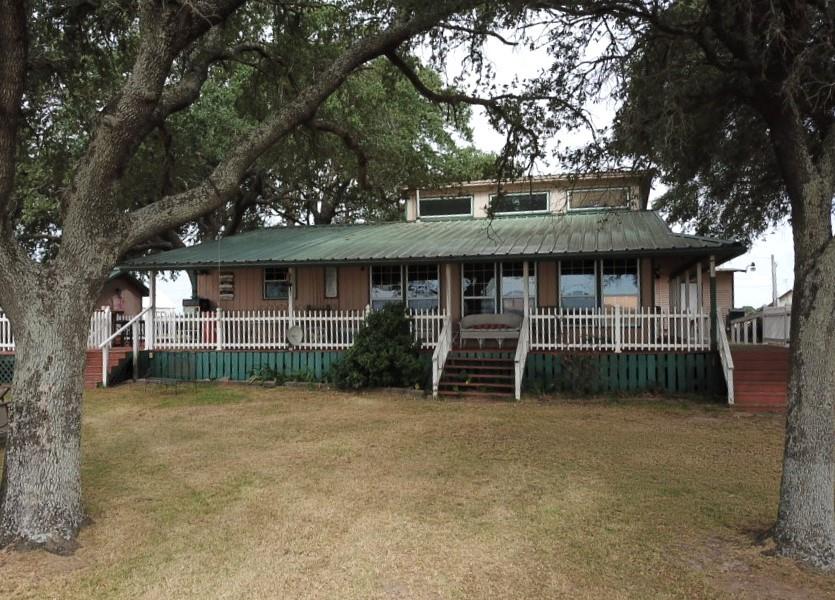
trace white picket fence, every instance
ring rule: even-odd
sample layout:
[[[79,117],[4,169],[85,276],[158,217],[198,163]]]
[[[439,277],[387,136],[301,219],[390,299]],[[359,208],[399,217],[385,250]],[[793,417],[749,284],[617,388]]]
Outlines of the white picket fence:
[[[731,344],[788,344],[790,340],[791,322],[791,305],[787,306],[764,307],[757,311],[734,320],[730,323],[731,335]]]
[[[88,338],[87,349],[98,349],[99,345],[110,336],[113,329],[112,313],[108,310],[98,310],[92,314],[90,324],[90,332]],[[0,313],[0,352],[11,352],[15,350],[15,343],[9,319],[4,314]],[[132,317],[128,316],[125,318],[129,319]]]
[[[530,312],[530,346],[532,350],[622,351],[627,350],[691,351],[706,350],[710,348],[710,317],[704,313],[688,312],[673,313],[657,312],[650,308],[626,310],[617,307],[613,310],[586,309],[536,308]]]
[[[223,350],[245,349],[262,350],[291,348],[287,333],[294,325],[301,330],[301,341],[292,347],[303,349],[345,349],[352,345],[356,334],[364,323],[367,310],[330,311],[229,311],[219,310],[211,312],[189,313],[157,313],[153,321],[153,348],[160,350],[185,350],[206,349]],[[423,348],[434,348],[441,331],[444,315],[429,311],[412,313],[412,331],[416,339],[420,340]],[[146,331],[150,331],[150,319],[146,319]]]

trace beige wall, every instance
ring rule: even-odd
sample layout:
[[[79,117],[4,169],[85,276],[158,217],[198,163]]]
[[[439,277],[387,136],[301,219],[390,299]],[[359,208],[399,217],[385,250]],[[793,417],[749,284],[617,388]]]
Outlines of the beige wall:
[[[121,290],[126,314],[136,315],[142,311],[142,297],[141,292],[134,283],[127,279],[117,278],[106,283],[97,301],[96,307],[99,308],[106,306],[112,307],[112,298],[115,294],[117,287]]]
[[[547,192],[549,196],[549,213],[561,213],[566,211],[570,189],[591,189],[629,187],[630,206],[634,209],[640,208],[640,183],[636,178],[614,177],[598,178],[594,176],[573,181],[565,178],[555,178],[530,182],[523,181],[503,184],[501,189],[506,192]],[[486,218],[491,196],[498,191],[495,183],[479,182],[434,189],[425,189],[418,192],[412,191],[406,202],[406,217],[409,222],[418,219],[417,200],[418,195],[422,198],[444,196],[473,196],[473,216],[477,218]]]
[[[716,271],[717,307],[720,318],[724,319],[734,304],[734,271]],[[656,279],[655,304],[667,310],[671,309],[670,286],[670,276],[675,270],[671,261],[661,261],[656,264],[660,276]],[[709,270],[705,261],[702,273],[702,306],[706,312],[710,310],[710,291]],[[695,281],[695,273],[691,278]]]

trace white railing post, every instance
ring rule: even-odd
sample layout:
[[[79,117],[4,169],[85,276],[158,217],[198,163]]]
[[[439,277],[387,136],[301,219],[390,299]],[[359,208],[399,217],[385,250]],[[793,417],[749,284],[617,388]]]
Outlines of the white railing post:
[[[216,351],[221,351],[223,348],[223,338],[224,334],[223,315],[223,309],[220,307],[216,307]]]
[[[521,399],[522,381],[526,364],[526,360],[529,348],[529,319],[527,314],[524,315],[514,359],[514,396],[517,401]]]
[[[102,348],[102,384],[105,389],[108,385],[109,365],[109,348],[108,344],[105,344]]]
[[[439,336],[437,344],[433,353],[432,364],[433,379],[432,386],[433,399],[438,397],[440,381],[448,354],[452,346],[452,325],[450,315],[445,315],[441,332]]]
[[[132,323],[132,377],[135,382],[139,376],[139,348],[140,342],[139,337],[140,329],[138,319]]]
[[[622,318],[620,306],[616,304],[615,308],[614,319],[614,343],[615,347],[614,350],[616,353],[620,353],[622,349]]]

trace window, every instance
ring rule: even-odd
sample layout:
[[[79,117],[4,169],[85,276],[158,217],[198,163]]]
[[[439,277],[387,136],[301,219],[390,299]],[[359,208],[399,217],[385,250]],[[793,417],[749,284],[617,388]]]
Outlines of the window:
[[[524,314],[524,298],[523,265],[522,261],[512,263],[501,263],[501,303],[502,312],[514,312]],[[535,262],[529,262],[528,284],[529,292],[529,307],[536,307],[536,294],[537,288]]]
[[[560,266],[559,288],[560,294],[560,306],[564,308],[595,308],[597,304],[596,262],[592,260],[575,260],[573,261],[561,261]]]
[[[431,310],[437,311],[439,303],[439,273],[437,265],[408,265],[406,269],[406,294],[408,309],[424,311]]]
[[[472,196],[461,196],[459,197],[446,197],[420,198],[419,203],[419,217],[472,216]]]
[[[496,277],[496,267],[494,263],[464,263],[462,270],[463,315],[473,314],[496,313],[497,282]]]
[[[494,213],[499,215],[504,214],[540,212],[544,212],[548,210],[548,196],[547,192],[537,192],[535,193],[523,192],[521,193],[511,193],[495,195],[491,196],[491,201]]]
[[[629,192],[628,188],[606,188],[602,189],[578,189],[569,191],[569,209],[574,210],[615,207],[627,207],[629,199]]]
[[[374,310],[378,310],[388,303],[403,303],[402,269],[400,265],[372,265],[371,270],[371,305]]]
[[[265,268],[263,271],[264,282],[263,295],[264,299],[279,300],[288,300],[291,286],[288,268]]]
[[[601,282],[602,306],[607,309],[617,307],[635,310],[640,306],[639,291],[638,260],[634,259],[608,259],[602,261]]]
[[[332,266],[326,266],[324,271],[325,283],[325,298],[338,298],[338,267]]]

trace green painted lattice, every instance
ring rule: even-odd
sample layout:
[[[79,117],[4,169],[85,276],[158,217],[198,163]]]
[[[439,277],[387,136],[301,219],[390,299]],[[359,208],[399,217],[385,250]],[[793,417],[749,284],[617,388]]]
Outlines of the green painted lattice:
[[[15,358],[14,355],[0,355],[0,384],[10,384],[12,380],[13,375]]]

